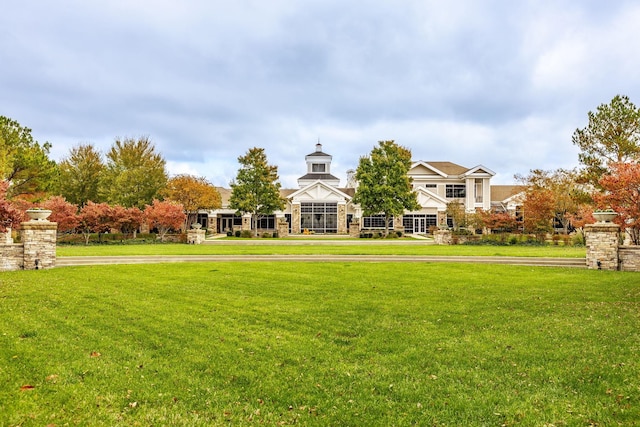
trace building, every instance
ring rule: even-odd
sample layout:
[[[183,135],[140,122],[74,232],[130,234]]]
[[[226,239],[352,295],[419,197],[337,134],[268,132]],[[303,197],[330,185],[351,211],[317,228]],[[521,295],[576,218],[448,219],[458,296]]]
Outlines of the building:
[[[281,195],[285,202],[284,210],[259,220],[258,231],[275,232],[278,222],[286,220],[289,234],[311,233],[320,234],[349,234],[353,225],[361,229],[385,229],[384,216],[363,217],[359,206],[351,203],[357,187],[351,170],[345,187],[340,187],[340,179],[331,173],[332,156],[324,152],[319,142],[313,152],[305,156],[306,173],[297,180],[299,189],[281,189]],[[446,210],[449,203],[460,202],[469,213],[478,209],[487,210],[504,202],[512,195],[505,186],[501,186],[500,191],[494,191],[490,181],[496,173],[481,165],[468,168],[449,162],[414,161],[408,173],[413,180],[413,184],[421,210],[406,213],[401,217],[393,218],[393,228],[403,230],[407,233],[427,233],[430,227],[447,223]],[[230,230],[251,229],[250,215],[238,216],[228,206],[231,189],[218,188],[222,197],[223,208],[200,214],[198,221],[205,227],[223,233]],[[357,217],[357,225],[353,224]]]

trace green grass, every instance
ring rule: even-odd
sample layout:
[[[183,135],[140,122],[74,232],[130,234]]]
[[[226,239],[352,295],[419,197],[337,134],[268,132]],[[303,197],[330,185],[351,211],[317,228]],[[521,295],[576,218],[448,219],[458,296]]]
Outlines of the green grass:
[[[125,266],[71,267],[40,271],[5,272],[0,275],[0,426],[75,425],[327,425],[540,426],[639,425],[640,415],[640,282],[636,273],[468,264],[314,263],[192,263]]]
[[[286,245],[244,244],[223,244],[201,245],[171,244],[81,246],[57,246],[57,256],[97,256],[152,255],[257,255],[278,254],[307,255],[311,254],[334,255],[421,255],[498,256],[547,257],[584,258],[586,254],[585,247],[543,246],[475,246],[455,245],[457,246],[403,244],[399,243],[387,244],[338,245],[314,244],[308,240],[295,242]]]

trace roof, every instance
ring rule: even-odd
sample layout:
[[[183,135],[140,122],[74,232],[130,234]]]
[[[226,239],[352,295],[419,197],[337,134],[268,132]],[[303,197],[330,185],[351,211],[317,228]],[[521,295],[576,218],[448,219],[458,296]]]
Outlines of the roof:
[[[520,185],[491,185],[491,201],[503,201],[515,195],[524,190],[524,186]]]
[[[297,179],[312,180],[338,180],[340,179],[331,174],[321,173],[309,173]]]
[[[312,153],[311,153],[306,156],[306,157],[317,156],[321,156],[332,157],[332,156],[321,151],[317,151]]]
[[[432,161],[428,162],[424,161],[422,163],[429,165],[438,170],[448,175],[459,175],[463,174],[469,170],[469,168],[450,162],[446,161]]]

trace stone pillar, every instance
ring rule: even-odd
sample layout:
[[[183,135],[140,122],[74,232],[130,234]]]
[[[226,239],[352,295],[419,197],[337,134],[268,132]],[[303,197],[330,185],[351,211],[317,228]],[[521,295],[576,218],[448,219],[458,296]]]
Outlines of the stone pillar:
[[[248,230],[250,231],[251,229],[251,218],[252,218],[251,214],[244,214],[242,217],[242,229],[243,231]]]
[[[277,231],[278,237],[287,237],[289,234],[289,224],[286,220],[285,218],[278,218],[277,221]]]
[[[400,231],[404,233],[403,219],[403,215],[397,215],[393,217],[393,230],[396,231]]]
[[[347,223],[346,204],[341,202],[337,206],[337,234],[342,235],[347,234]]]
[[[441,245],[451,245],[452,243],[452,234],[450,230],[446,229],[439,229],[434,232],[434,240],[436,244]]]
[[[21,223],[21,240],[24,246],[24,262],[23,267],[25,270],[46,269],[55,267],[56,255],[56,243],[57,223],[46,220],[33,220]]]
[[[187,243],[190,244],[200,244],[204,242],[206,233],[204,229],[200,228],[193,228],[187,231]]]
[[[299,202],[294,202],[291,206],[291,222],[292,220],[291,226],[291,230],[292,234],[301,234],[300,224],[301,206]]]
[[[620,228],[617,224],[610,222],[599,222],[594,224],[588,224],[584,226],[586,248],[587,246],[586,259],[588,269],[619,270],[619,264],[618,251]]]
[[[9,245],[14,243],[12,236],[12,231],[10,227],[7,227],[6,232],[0,232],[0,245]]]
[[[349,231],[350,238],[351,237],[360,237],[360,219],[358,218],[353,218],[350,224]]]

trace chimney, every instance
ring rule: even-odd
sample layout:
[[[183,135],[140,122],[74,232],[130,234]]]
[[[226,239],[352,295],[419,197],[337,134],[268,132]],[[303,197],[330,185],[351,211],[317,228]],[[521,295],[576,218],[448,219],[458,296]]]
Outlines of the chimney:
[[[318,152],[322,152],[322,145],[318,142],[316,145],[316,150],[314,151]]]

